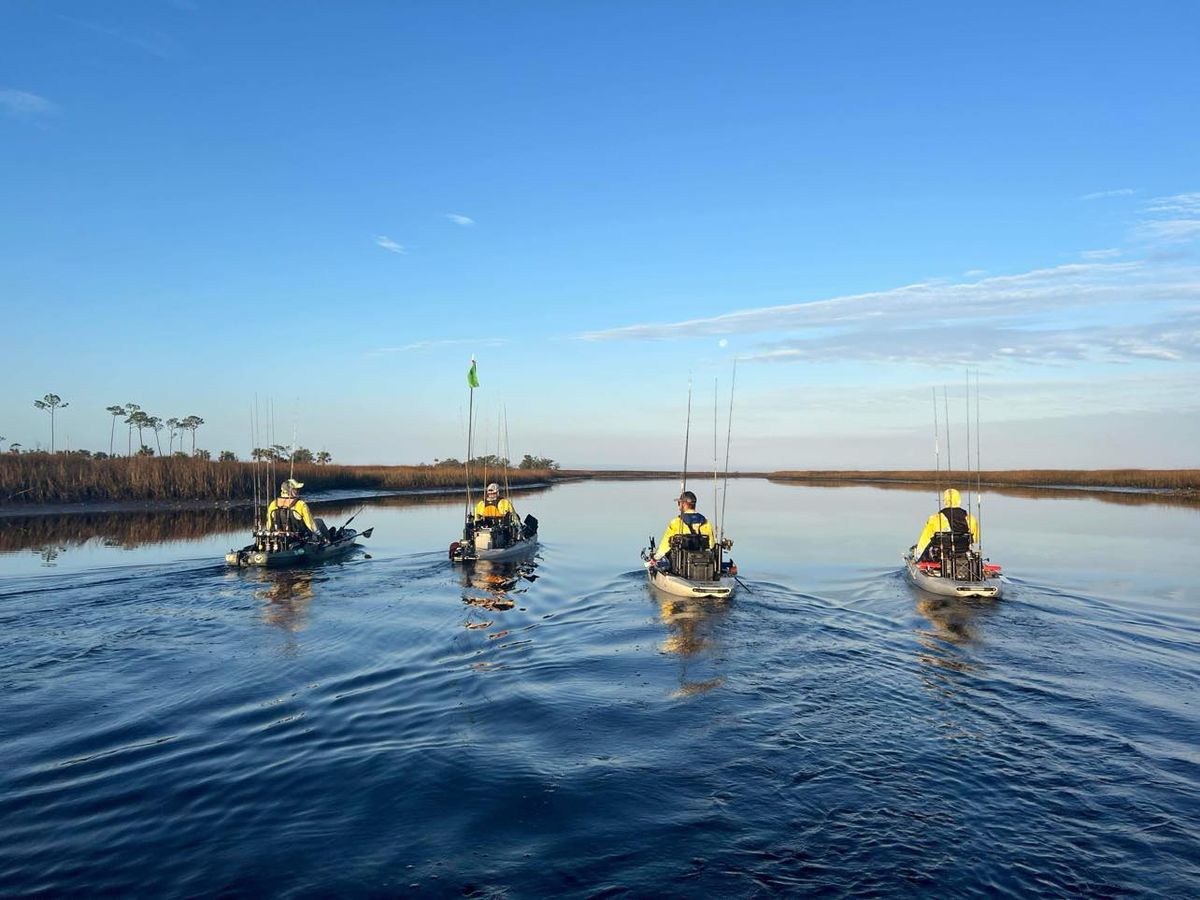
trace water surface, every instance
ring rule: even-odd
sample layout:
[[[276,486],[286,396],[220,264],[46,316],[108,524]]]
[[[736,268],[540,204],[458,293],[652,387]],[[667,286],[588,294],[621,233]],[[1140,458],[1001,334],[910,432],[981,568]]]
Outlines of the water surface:
[[[749,479],[730,483],[726,525],[746,586],[729,602],[667,600],[646,588],[636,553],[672,514],[677,482],[583,482],[516,497],[518,509],[541,519],[544,543],[534,568],[460,570],[445,559],[461,523],[461,504],[441,497],[373,503],[354,524],[376,528],[364,552],[342,563],[291,572],[232,571],[219,560],[246,538],[241,515],[0,524],[0,879],[5,892],[308,895],[416,893],[453,896],[773,894],[1136,895],[1196,896],[1200,891],[1195,835],[1200,832],[1200,620],[1194,560],[1200,517],[1195,508],[1111,503],[1094,497],[986,497],[984,547],[1010,578],[1002,601],[927,598],[906,585],[898,560],[933,507],[932,492],[781,485]],[[711,513],[711,484],[691,485]],[[357,506],[317,510],[342,522]]]

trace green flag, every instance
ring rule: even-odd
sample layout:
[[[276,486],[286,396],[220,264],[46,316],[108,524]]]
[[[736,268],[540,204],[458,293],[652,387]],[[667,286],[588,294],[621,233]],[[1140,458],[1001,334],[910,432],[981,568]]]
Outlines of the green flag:
[[[468,387],[475,388],[479,387],[479,383],[476,368],[476,362],[474,358],[472,358],[470,368],[467,375]]]

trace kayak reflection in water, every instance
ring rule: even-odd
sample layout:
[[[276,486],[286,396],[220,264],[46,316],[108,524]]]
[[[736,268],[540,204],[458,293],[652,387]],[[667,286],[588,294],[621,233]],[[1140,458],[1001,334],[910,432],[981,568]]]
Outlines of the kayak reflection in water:
[[[512,595],[524,593],[527,588],[519,585],[522,580],[533,582],[539,577],[534,572],[536,565],[532,560],[508,563],[504,562],[476,561],[463,568],[461,583],[465,589],[483,592],[481,596],[465,592],[462,598],[464,603],[481,608],[500,611],[512,609],[516,601]]]
[[[262,572],[263,587],[254,591],[255,598],[264,602],[262,616],[263,622],[293,633],[304,630],[307,626],[307,613],[314,596],[314,574],[311,570],[295,569],[275,572]]]
[[[681,697],[704,693],[723,684],[721,675],[699,680],[689,671],[694,664],[702,667],[714,657],[713,648],[718,645],[713,636],[714,627],[730,611],[727,603],[704,598],[673,598],[655,593],[655,600],[658,605],[660,621],[666,626],[667,633],[659,648],[662,653],[677,656],[682,660],[679,687],[672,696]]]

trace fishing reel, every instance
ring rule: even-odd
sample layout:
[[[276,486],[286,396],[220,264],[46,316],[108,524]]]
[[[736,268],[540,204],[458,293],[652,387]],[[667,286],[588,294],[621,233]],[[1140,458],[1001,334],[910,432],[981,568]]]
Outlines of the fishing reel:
[[[648,540],[649,545],[647,549],[642,549],[640,553],[640,558],[645,562],[649,562],[653,559],[653,555],[655,550],[655,540],[653,536],[650,536]]]

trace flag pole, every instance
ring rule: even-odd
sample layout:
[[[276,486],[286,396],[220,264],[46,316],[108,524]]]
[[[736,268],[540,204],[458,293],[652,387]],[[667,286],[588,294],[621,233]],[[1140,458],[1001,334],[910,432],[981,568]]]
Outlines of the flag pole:
[[[472,354],[470,367],[467,377],[469,388],[468,438],[466,459],[464,461],[464,470],[466,485],[467,517],[471,515],[472,508],[471,497],[469,468],[472,452],[473,430],[473,390],[479,385],[476,370],[476,359]]]

